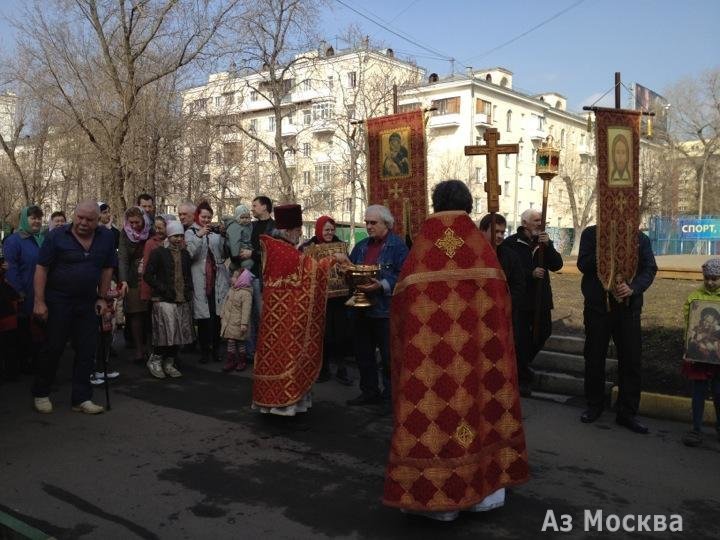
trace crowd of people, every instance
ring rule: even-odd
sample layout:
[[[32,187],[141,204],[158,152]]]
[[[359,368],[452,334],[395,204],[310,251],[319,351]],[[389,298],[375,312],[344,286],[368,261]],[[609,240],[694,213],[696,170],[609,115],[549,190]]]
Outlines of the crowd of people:
[[[384,504],[438,519],[453,519],[461,510],[482,511],[502,505],[505,487],[526,481],[529,473],[518,396],[531,394],[533,360],[550,335],[553,303],[549,272],[561,270],[564,261],[542,227],[541,214],[532,208],[523,213],[518,231],[505,238],[507,223],[502,215],[486,215],[477,225],[471,221],[472,199],[465,183],[450,179],[434,187],[433,210],[410,247],[394,232],[395,218],[386,206],[368,205],[365,214],[366,237],[351,248],[340,242],[332,216],[319,217],[311,239],[302,242],[302,209],[296,204],[276,205],[262,194],[220,221],[207,201],[180,204],[177,216],[157,214],[152,195],[141,194],[116,227],[109,204],[90,200],[78,203],[68,223],[64,212],[54,212],[46,223],[38,205],[21,209],[18,230],[4,241],[0,289],[0,345],[3,349],[2,376],[9,379],[23,371],[34,372],[34,408],[41,413],[53,412],[50,393],[68,340],[74,351],[71,400],[73,410],[96,415],[105,409],[92,401],[92,386],[119,375],[116,360],[110,368],[103,332],[122,326],[135,358],[156,379],[182,378],[181,351],[198,347],[200,364],[215,362],[223,372],[243,371],[253,364],[253,408],[262,413],[293,416],[312,407],[312,385],[335,377],[340,384],[354,385],[346,360],[353,356],[359,372],[359,395],[347,399],[348,406],[382,406],[395,420],[385,488]],[[608,292],[597,278],[594,226],[582,234],[578,263],[585,303],[585,391],[588,406],[580,418],[585,424],[598,420],[605,406],[605,362],[610,336],[616,344],[619,364],[618,424],[640,434],[649,431],[637,418],[641,383],[640,316],[643,292],[652,284],[657,268],[647,236],[639,232],[638,272],[629,283],[621,280]],[[718,370],[692,364],[684,369],[695,385],[692,431],[683,440],[689,445],[700,444],[701,403],[709,383],[719,404]],[[349,294],[327,298],[332,269],[341,274],[359,266],[377,268],[375,275],[355,287],[370,299],[371,307],[353,307]],[[705,283],[697,298],[717,297],[720,263],[710,262],[704,267]],[[341,249],[318,256],[323,245],[341,245]]]

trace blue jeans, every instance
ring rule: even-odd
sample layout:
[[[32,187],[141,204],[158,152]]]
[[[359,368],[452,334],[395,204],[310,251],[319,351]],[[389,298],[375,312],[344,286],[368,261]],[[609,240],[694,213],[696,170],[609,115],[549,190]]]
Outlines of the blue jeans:
[[[259,278],[255,277],[252,281],[252,295],[251,322],[249,329],[249,337],[247,341],[247,353],[250,357],[254,356],[257,343],[257,338],[263,304],[261,282]]]
[[[90,383],[90,375],[93,369],[99,330],[99,318],[96,313],[94,302],[75,303],[69,302],[47,303],[48,317],[46,328],[47,345],[46,354],[39,356],[36,369],[36,375],[32,391],[34,397],[49,397],[51,387],[55,379],[60,359],[64,351],[65,345],[70,338],[75,354],[73,368],[71,401],[73,406],[92,399],[92,387]]]
[[[376,355],[376,349],[380,350],[381,366],[381,376],[383,384],[382,396],[389,400],[391,395],[390,370],[390,331],[389,318],[374,318],[361,314],[355,313],[353,319],[355,331],[355,352],[360,374],[360,388],[363,394],[372,397],[381,396],[378,380],[378,367]]]

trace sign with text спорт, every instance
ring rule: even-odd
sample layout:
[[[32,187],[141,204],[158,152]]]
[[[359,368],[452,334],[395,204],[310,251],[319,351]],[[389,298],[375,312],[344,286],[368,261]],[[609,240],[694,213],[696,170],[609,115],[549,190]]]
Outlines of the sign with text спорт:
[[[716,239],[720,239],[720,219],[680,219],[678,222],[678,235],[681,239],[688,240],[703,239],[707,240]]]

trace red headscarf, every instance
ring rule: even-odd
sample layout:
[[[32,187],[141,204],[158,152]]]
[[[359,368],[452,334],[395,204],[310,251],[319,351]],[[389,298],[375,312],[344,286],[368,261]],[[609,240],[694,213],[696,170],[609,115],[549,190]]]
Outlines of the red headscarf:
[[[211,214],[215,214],[214,213],[211,207],[207,201],[201,201],[196,208],[194,215],[194,220],[196,224],[200,225],[199,218],[200,212],[203,210],[208,210]]]
[[[324,243],[323,234],[323,229],[325,225],[329,222],[334,226],[336,225],[335,220],[329,216],[323,215],[317,219],[315,226],[315,236],[317,243]]]

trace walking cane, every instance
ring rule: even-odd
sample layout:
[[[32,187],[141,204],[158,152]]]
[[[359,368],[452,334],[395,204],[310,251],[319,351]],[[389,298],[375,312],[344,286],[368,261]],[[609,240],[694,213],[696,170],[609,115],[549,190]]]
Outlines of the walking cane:
[[[97,309],[99,317],[99,321],[100,355],[102,359],[102,366],[104,377],[104,381],[106,404],[106,410],[110,412],[111,408],[109,386],[110,385],[107,368],[111,345],[113,332],[112,329],[112,318],[106,321],[105,319],[105,315],[100,307],[98,305]]]

